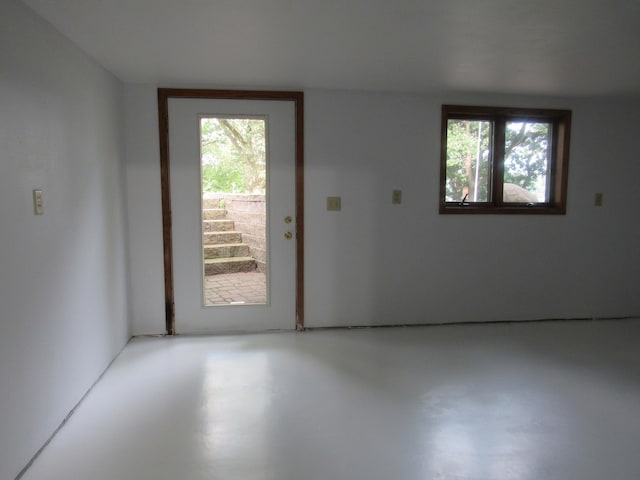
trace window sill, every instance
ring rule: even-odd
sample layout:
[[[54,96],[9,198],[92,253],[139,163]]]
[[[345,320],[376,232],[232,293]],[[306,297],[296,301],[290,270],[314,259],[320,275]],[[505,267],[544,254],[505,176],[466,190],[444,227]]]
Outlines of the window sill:
[[[453,202],[449,203],[440,204],[439,213],[444,214],[496,214],[500,215],[504,214],[527,215],[562,215],[566,214],[566,210],[558,206],[545,204],[521,205],[504,205],[496,206],[489,204],[482,204],[478,205],[470,204],[462,204]]]

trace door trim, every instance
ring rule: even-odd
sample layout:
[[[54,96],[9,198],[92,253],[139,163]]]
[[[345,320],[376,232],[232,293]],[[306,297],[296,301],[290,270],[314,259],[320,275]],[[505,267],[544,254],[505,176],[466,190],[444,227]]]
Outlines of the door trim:
[[[168,102],[170,98],[223,99],[290,101],[294,101],[295,111],[295,187],[296,231],[296,296],[295,328],[301,331],[304,327],[304,184],[304,93],[293,91],[268,91],[158,88],[158,108],[162,206],[164,265],[164,281],[166,334],[175,336],[175,314],[172,233],[169,144],[169,123]]]

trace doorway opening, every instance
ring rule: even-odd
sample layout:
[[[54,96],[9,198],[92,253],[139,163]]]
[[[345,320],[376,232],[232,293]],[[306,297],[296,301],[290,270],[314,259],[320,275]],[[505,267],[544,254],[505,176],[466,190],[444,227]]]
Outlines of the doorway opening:
[[[158,88],[158,109],[163,231],[166,330],[169,335],[176,335],[176,318],[180,317],[180,333],[200,333],[286,329],[304,329],[304,172],[304,96],[303,92]],[[216,116],[226,118],[269,118],[266,127],[268,141],[267,154],[271,153],[267,176],[268,217],[272,219],[271,228],[267,225],[269,261],[265,269],[270,282],[266,282],[266,303],[234,308],[209,308],[203,306],[204,251],[202,226],[203,220],[200,169],[199,120],[204,116]]]
[[[202,210],[202,268],[203,306],[268,304],[267,170],[268,156],[267,116],[221,116],[217,115],[200,117],[200,143]]]

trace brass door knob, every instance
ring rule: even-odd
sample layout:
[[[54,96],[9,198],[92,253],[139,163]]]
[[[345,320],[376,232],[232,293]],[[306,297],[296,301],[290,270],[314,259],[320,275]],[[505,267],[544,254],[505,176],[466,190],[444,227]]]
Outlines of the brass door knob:
[[[284,218],[284,222],[287,224],[293,223],[292,222],[292,218],[291,216],[287,216]]]
[[[288,231],[284,233],[284,238],[288,240],[290,240],[293,236],[292,232]]]

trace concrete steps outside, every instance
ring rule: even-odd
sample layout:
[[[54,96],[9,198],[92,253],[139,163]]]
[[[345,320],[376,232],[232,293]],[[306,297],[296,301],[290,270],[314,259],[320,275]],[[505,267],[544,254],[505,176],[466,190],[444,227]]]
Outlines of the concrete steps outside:
[[[207,209],[203,209],[203,220],[213,220],[226,219],[227,213],[225,209],[219,208],[211,208]]]
[[[204,259],[204,271],[206,276],[228,273],[251,272],[256,270],[256,262],[254,258],[250,257],[235,257],[231,258],[222,258]]]
[[[242,233],[237,231],[224,231],[220,232],[208,232],[204,233],[203,240],[204,245],[229,244],[233,244],[242,243]]]
[[[202,207],[205,209],[214,209],[223,208],[223,203],[221,198],[205,198],[202,203]]]
[[[203,220],[203,231],[206,233],[213,232],[234,231],[235,226],[233,221],[224,219],[219,219],[217,220]]]
[[[233,221],[228,219],[226,210],[221,207],[220,199],[204,199],[203,204],[203,228],[204,272],[205,276],[228,273],[251,272],[257,269],[256,260],[250,256],[250,250],[248,245],[242,242],[242,233],[235,230],[235,225]]]
[[[250,253],[248,245],[240,243],[235,244],[228,244],[206,245],[204,247],[204,259],[222,258],[245,257],[249,257]]]

